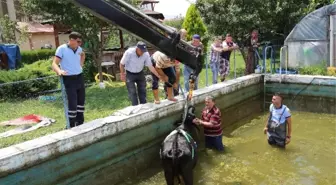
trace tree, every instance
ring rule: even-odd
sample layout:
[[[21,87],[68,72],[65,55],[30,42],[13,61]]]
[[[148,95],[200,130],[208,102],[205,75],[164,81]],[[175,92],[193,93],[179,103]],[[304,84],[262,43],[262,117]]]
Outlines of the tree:
[[[103,38],[101,41],[100,34],[103,28],[110,33],[113,33],[114,26],[110,25],[98,18],[93,15],[87,11],[80,8],[69,1],[51,0],[46,1],[36,0],[21,0],[21,2],[23,9],[27,14],[34,17],[36,12],[39,12],[39,18],[46,20],[53,20],[55,24],[61,24],[71,28],[74,31],[81,33],[83,37],[83,41],[86,43],[84,48],[86,52],[91,55],[94,62],[98,68],[98,71],[100,75],[100,80],[103,81],[102,74],[102,70],[101,66],[102,58],[102,52],[108,42],[113,34],[110,34],[108,38]]]
[[[17,28],[17,22],[15,21],[10,20],[9,16],[7,14],[2,17],[0,17],[0,39],[1,43],[12,44],[18,44],[24,42],[28,37],[28,32],[27,34],[28,29],[26,26],[21,28]],[[15,32],[16,32],[17,29],[20,33],[20,34],[19,38],[16,38]]]
[[[197,34],[198,34],[202,37],[206,35],[207,31],[207,29],[204,23],[200,14],[195,5],[196,4],[191,4],[187,11],[185,18],[183,22],[182,27],[187,30],[188,34],[187,35],[187,39],[190,40],[191,40],[192,35]]]
[[[299,21],[312,10],[307,8],[312,2],[317,3],[325,0],[291,0],[275,1],[253,0],[248,1],[244,0],[197,0],[196,5],[200,12],[211,34],[218,35],[223,35],[226,33],[230,33],[238,43],[241,45],[246,42],[250,33],[254,28],[260,31],[260,40],[269,41],[273,41],[274,44],[282,44],[285,38]]]

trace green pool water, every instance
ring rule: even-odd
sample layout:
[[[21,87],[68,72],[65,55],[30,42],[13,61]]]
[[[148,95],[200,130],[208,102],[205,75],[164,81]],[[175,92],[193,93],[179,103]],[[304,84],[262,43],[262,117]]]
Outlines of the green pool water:
[[[226,151],[222,154],[209,150],[204,150],[200,152],[200,157],[199,162],[194,172],[195,185],[255,185],[332,185],[336,184],[336,158],[335,131],[336,119],[335,115],[325,114],[319,114],[303,112],[293,112],[292,117],[293,123],[292,140],[285,150],[272,147],[267,144],[266,137],[263,133],[263,129],[267,115],[260,115],[253,119],[243,121],[234,125],[244,125],[237,128],[232,131],[228,128],[224,134],[223,141],[226,147]],[[154,166],[145,172],[120,184],[145,185],[165,185],[163,173],[159,166]]]

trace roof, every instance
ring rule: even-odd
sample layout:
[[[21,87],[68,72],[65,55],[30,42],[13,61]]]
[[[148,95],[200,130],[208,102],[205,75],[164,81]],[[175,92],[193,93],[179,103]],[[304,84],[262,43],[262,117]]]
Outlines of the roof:
[[[159,1],[157,0],[139,0],[137,1],[141,3],[139,4],[146,4],[155,3],[159,3]]]
[[[288,42],[299,41],[311,40],[309,41],[316,40],[324,40],[324,41],[328,39],[328,34],[330,18],[328,17],[331,15],[336,15],[336,4],[332,4],[320,8],[312,12],[304,17],[293,29],[287,37],[284,43]]]
[[[30,33],[54,33],[54,30],[53,25],[48,24],[44,24],[44,25],[40,23],[34,22],[17,22],[18,26],[18,28],[23,28],[27,26],[28,30],[27,32]]]
[[[152,17],[156,19],[160,19],[164,20],[165,18],[163,14],[155,11],[149,10],[142,10],[142,12],[143,12],[147,15]]]

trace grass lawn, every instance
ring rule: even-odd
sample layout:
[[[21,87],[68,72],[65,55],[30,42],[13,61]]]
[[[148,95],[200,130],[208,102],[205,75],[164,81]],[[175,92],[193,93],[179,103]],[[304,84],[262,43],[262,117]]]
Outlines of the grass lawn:
[[[53,95],[58,97],[56,101],[50,102],[44,102],[37,99],[21,100],[15,100],[0,102],[0,122],[18,118],[30,114],[36,114],[54,119],[57,121],[53,125],[33,131],[1,139],[0,144],[0,148],[6,147],[15,144],[60,131],[64,129],[66,124],[64,113],[62,98],[60,92]],[[95,85],[86,89],[85,120],[86,122],[111,115],[115,111],[131,105],[125,84],[121,82],[114,82],[112,87],[108,87],[105,89],[101,89]],[[206,86],[206,68],[200,73],[199,88],[202,88]],[[236,68],[243,69],[245,65],[240,54],[236,54]],[[153,102],[153,95],[149,87],[147,90],[147,102]],[[208,67],[208,85],[212,85],[212,76],[211,69]],[[0,133],[16,128],[12,126],[8,127],[0,126]],[[233,55],[232,57],[230,66],[231,70],[230,78],[233,78]],[[179,84],[183,85],[183,73]],[[162,91],[161,94],[163,96]]]

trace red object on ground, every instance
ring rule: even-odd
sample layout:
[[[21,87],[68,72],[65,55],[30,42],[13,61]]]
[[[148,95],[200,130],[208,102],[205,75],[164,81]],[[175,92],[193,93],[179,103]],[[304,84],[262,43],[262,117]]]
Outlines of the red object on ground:
[[[3,126],[8,126],[23,125],[30,124],[39,123],[44,117],[38,115],[32,114],[24,116],[23,117],[7,121],[1,122],[0,125]]]

